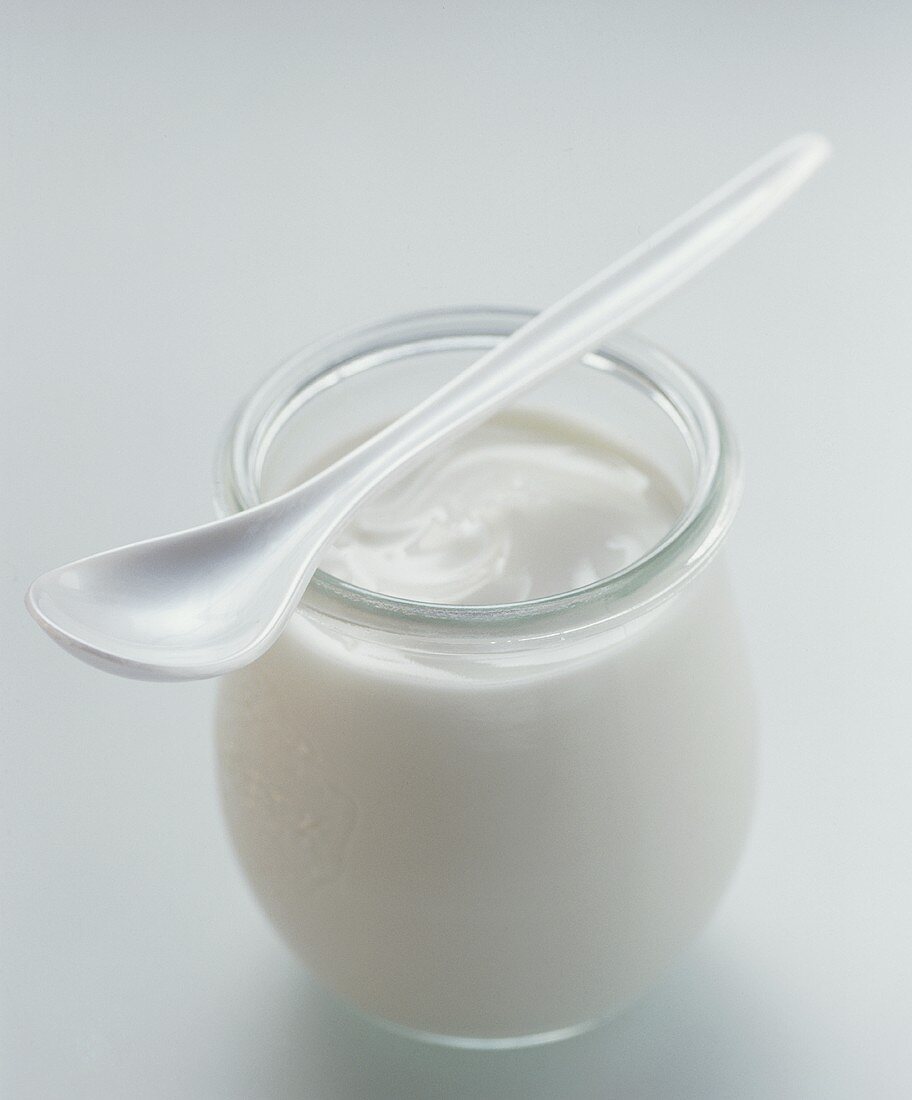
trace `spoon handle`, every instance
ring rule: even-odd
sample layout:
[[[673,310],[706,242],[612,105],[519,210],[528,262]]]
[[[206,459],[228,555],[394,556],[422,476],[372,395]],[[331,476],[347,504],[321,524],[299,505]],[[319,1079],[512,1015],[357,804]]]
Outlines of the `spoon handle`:
[[[622,258],[540,314],[426,399],[335,463],[319,477],[325,487],[337,488],[343,501],[348,496],[352,507],[382,481],[387,483],[394,472],[404,470],[425,451],[467,431],[554,370],[579,358],[613,331],[625,325],[691,277],[745,235],[795,192],[830,154],[829,142],[814,134],[797,136],[773,150]]]

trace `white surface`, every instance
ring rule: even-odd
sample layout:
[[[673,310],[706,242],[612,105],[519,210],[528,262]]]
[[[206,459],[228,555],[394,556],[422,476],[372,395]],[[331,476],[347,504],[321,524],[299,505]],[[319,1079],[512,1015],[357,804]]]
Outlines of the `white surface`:
[[[12,510],[3,547],[3,1038],[0,1085],[3,1097],[335,1098],[710,1098],[905,1097],[910,1090],[912,765],[908,542],[912,223],[909,219],[912,7],[858,2],[485,4],[25,4],[4,6],[3,506]],[[640,326],[698,368],[723,397],[745,445],[749,486],[731,548],[764,717],[764,785],[750,850],[712,929],[659,991],[613,1026],[557,1047],[498,1056],[422,1049],[358,1022],[311,989],[255,909],[228,852],[213,788],[208,684],[165,686],[117,681],[65,657],[27,618],[20,597],[32,576],[76,555],[208,517],[212,443],[235,402],[277,359],[318,334],[401,311],[466,302],[545,304],[782,137],[807,127],[824,131],[837,147],[833,162],[786,210]]]

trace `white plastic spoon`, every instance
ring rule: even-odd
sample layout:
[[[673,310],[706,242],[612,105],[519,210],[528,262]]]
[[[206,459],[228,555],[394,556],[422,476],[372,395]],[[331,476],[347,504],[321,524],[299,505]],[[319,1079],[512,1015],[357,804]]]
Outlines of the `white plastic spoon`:
[[[680,285],[767,217],[806,180],[829,155],[829,142],[817,135],[805,135],[787,141],[606,270],[540,314],[406,414],[316,476],[280,497],[219,521],[89,557],[47,573],[33,583],[26,598],[30,612],[51,637],[77,657],[114,673],[153,681],[214,677],[250,663],[274,642],[299,601],[326,545],[366,496],[399,475],[428,450],[469,430],[559,367],[572,362]]]

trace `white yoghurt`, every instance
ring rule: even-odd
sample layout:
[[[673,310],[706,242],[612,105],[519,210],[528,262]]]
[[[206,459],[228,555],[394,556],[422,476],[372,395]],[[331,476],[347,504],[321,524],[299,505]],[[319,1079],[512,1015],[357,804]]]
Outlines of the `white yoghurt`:
[[[566,420],[510,411],[487,422],[453,446],[431,457],[416,471],[363,506],[320,563],[323,570],[363,588],[406,599],[445,604],[475,605],[515,603],[584,587],[623,568],[647,552],[667,534],[682,506],[671,486],[642,460],[614,449],[601,438]]]

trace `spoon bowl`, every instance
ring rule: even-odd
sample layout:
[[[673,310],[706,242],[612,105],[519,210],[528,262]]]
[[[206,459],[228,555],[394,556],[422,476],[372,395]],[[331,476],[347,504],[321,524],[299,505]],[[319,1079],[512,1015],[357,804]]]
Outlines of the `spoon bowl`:
[[[315,568],[314,553],[323,545],[322,528],[316,532],[311,551],[306,530],[289,522],[289,509],[273,509],[271,502],[220,521],[93,556],[46,573],[29,588],[27,606],[34,617],[53,639],[82,660],[107,671],[147,680],[199,679],[222,674],[251,662],[272,644],[287,618],[284,609],[295,606]],[[316,506],[309,513],[315,521],[322,515]]]

